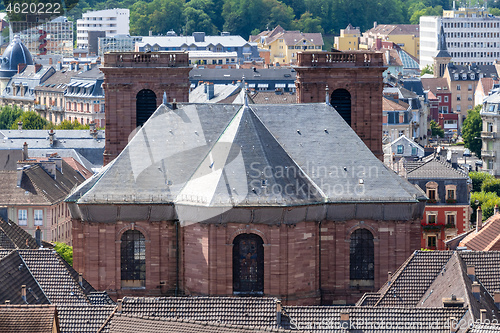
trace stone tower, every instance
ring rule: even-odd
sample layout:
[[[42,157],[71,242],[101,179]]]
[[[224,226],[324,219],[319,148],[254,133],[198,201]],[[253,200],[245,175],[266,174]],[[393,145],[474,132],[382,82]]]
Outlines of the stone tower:
[[[166,92],[168,101],[188,102],[189,86],[189,73],[188,54],[179,52],[174,53],[160,52],[141,53],[137,52],[113,53],[104,54],[103,65],[100,69],[104,74],[104,82],[103,86],[105,93],[106,140],[104,156],[104,164],[108,163],[116,157],[128,143],[129,136],[138,126],[142,126],[162,102],[164,92]]]
[[[438,47],[436,55],[433,58],[434,61],[433,66],[434,77],[438,78],[443,76],[446,70],[446,66],[451,62],[452,57],[447,50],[446,37],[444,32],[443,25],[441,25],[440,32],[438,38]]]
[[[383,155],[382,148],[382,100],[383,80],[382,73],[386,68],[383,64],[383,54],[372,52],[325,52],[309,53],[299,53],[296,70],[297,103],[308,103],[321,102],[328,99],[343,118],[377,157],[381,159]],[[326,98],[326,92],[330,95]]]

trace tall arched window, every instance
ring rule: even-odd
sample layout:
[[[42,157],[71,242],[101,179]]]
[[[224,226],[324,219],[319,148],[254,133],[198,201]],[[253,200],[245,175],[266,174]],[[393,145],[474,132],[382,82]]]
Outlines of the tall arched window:
[[[351,125],[351,95],[347,90],[343,89],[336,89],[331,96],[331,104],[341,116],[345,120],[350,127]]]
[[[366,229],[358,229],[351,234],[350,243],[350,276],[351,286],[370,287],[374,286],[374,244],[373,240],[374,238],[371,232]]]
[[[136,230],[128,230],[121,236],[121,283],[122,287],[144,287],[145,285],[146,272],[145,257],[145,239],[142,233]]]
[[[233,292],[236,294],[248,294],[259,295],[263,294],[264,288],[264,251],[262,238],[255,234],[241,234],[234,239],[233,244]]]
[[[136,97],[136,126],[142,126],[149,118],[155,111],[157,107],[156,104],[156,94],[152,90],[146,89],[142,89],[144,90],[139,91]]]

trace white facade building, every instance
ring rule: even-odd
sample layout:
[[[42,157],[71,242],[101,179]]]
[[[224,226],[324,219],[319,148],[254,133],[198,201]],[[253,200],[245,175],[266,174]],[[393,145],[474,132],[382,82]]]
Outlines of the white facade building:
[[[488,14],[487,10],[474,8],[461,8],[457,10],[444,11],[443,17],[433,16],[424,16],[420,17],[420,67],[423,68],[430,64],[431,68],[433,64],[433,58],[437,54],[438,40],[441,24],[446,35],[447,49],[452,57],[451,62],[460,65],[475,63],[480,65],[493,64],[496,59],[500,59],[500,17],[496,17]]]
[[[130,13],[129,9],[106,9],[108,10],[103,10],[84,13],[82,19],[77,20],[77,48],[88,48],[89,31],[104,32],[107,38],[118,34],[122,34],[129,35],[129,21]]]

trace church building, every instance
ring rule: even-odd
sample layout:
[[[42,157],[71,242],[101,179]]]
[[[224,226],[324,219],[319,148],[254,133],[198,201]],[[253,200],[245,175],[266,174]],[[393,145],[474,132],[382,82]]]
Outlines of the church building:
[[[291,105],[227,104],[193,104],[176,102],[164,96],[161,104],[121,151],[114,147],[108,152],[119,155],[110,161],[101,172],[81,185],[67,199],[73,220],[74,266],[97,289],[107,291],[111,297],[161,295],[263,296],[280,298],[285,304],[354,304],[364,293],[377,291],[386,280],[389,272],[394,272],[420,245],[420,225],[426,198],[423,192],[387,168],[367,146],[367,142],[375,142],[375,128],[371,133],[369,126],[370,105],[351,107],[351,99],[344,99],[340,115],[330,103],[330,95],[324,82],[320,93],[312,91],[312,84],[300,96],[311,101]],[[330,53],[319,53],[308,60],[323,59],[309,72],[303,67],[303,77],[337,63],[327,60],[338,55]],[[361,96],[365,93],[357,90],[363,83],[345,81],[348,86],[340,93]],[[355,121],[369,133],[362,140],[352,125]],[[342,55],[346,68],[356,63],[358,55],[348,56]],[[107,119],[107,131],[116,131],[120,123],[110,124]],[[369,67],[370,57],[359,53],[367,65],[356,74]],[[106,54],[115,61],[120,62],[119,54]],[[374,92],[378,89],[376,82],[369,82]]]

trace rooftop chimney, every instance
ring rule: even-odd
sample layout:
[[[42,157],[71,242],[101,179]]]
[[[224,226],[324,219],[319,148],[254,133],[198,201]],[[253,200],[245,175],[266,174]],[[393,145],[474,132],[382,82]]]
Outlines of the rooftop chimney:
[[[69,63],[68,69],[71,71],[74,69],[73,63]]]
[[[27,142],[24,142],[23,147],[22,155],[21,160],[25,161],[26,160],[29,158],[28,153],[28,146]]]
[[[21,288],[21,297],[24,302],[27,303],[26,294],[26,285],[22,285]]]
[[[482,226],[482,210],[480,206],[477,208],[476,225],[476,232],[479,232],[481,230]]]
[[[53,147],[54,143],[54,136],[55,134],[53,130],[51,129],[49,133],[49,142],[51,147]]]
[[[472,285],[472,292],[474,297],[479,301],[480,299],[480,284],[476,281],[474,281]]]
[[[79,71],[80,69],[79,63],[77,61],[74,66],[75,70],[75,71]]]
[[[340,323],[342,328],[348,328],[349,326],[349,324],[350,316],[348,312],[341,312],[340,315]]]
[[[59,71],[62,70],[62,62],[58,61],[60,62],[57,62],[56,69],[57,70]]]
[[[457,298],[456,295],[452,294],[450,298],[442,298],[443,306],[444,307],[463,307],[464,303],[465,303],[463,298]]]
[[[22,130],[23,129],[22,126],[23,125],[22,121],[20,121],[16,124],[18,125],[18,130]]]
[[[93,121],[89,123],[89,134],[92,136],[94,136],[95,129],[96,127],[96,125]]]
[[[276,324],[278,327],[281,326],[281,320],[282,308],[282,304],[280,300],[277,300],[276,303]]]
[[[83,280],[82,273],[79,273],[78,281],[81,287],[82,286],[83,288]]]
[[[17,73],[19,74],[22,73],[27,66],[26,64],[22,63],[23,64],[18,64],[17,69],[18,69]]]
[[[39,248],[41,245],[41,231],[39,226],[37,226],[35,233],[35,239],[38,246]]]
[[[469,278],[473,281],[475,281],[475,266],[467,266],[467,274]]]
[[[493,296],[495,305],[497,308],[498,309],[500,309],[500,293],[499,291],[495,291],[494,294],[494,298]]]
[[[37,73],[42,67],[42,65],[40,64],[35,64],[35,73]]]
[[[486,322],[486,318],[487,310],[485,309],[480,309],[480,323],[484,323]]]
[[[213,98],[215,94],[214,93],[214,84],[212,83],[207,83],[206,86],[206,92],[207,100],[209,100]]]
[[[122,305],[123,301],[122,299],[118,299],[117,302],[117,312],[120,313],[122,312]]]
[[[494,213],[495,215],[499,213],[500,211],[498,204],[496,204],[494,208]]]

